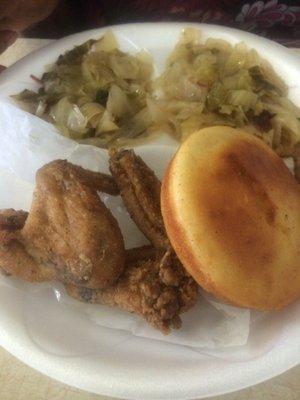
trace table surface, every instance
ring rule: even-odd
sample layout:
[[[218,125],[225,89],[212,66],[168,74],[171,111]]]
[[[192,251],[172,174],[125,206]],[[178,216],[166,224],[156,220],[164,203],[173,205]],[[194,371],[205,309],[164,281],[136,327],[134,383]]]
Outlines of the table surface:
[[[27,366],[0,347],[0,400],[113,400],[112,398],[83,392],[60,383],[47,377]],[[275,378],[250,388],[234,393],[210,398],[210,400],[300,400],[300,365]],[[0,64],[4,65],[8,67],[21,58],[33,51],[47,44],[50,40],[34,39],[25,39],[19,38],[4,54],[0,55]]]

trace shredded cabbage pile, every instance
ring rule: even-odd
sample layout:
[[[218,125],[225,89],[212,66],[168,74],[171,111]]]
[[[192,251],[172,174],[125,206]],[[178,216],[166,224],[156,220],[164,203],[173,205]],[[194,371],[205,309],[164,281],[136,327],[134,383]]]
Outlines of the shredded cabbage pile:
[[[128,140],[144,136],[147,132],[159,129],[172,133],[180,140],[201,127],[216,125],[229,125],[235,127],[241,127],[262,139],[281,156],[293,156],[296,148],[300,143],[300,110],[287,99],[287,87],[266,61],[261,59],[255,50],[249,49],[242,42],[234,46],[223,40],[209,39],[202,44],[199,30],[188,28],[184,32],[179,42],[169,57],[164,73],[153,82],[152,78],[153,68],[151,57],[145,51],[132,56],[120,51],[114,36],[110,30],[99,40],[91,40],[60,56],[41,78],[41,87],[38,93],[26,90],[14,97],[28,104],[34,114],[53,122],[64,135],[79,141],[103,147],[124,143]]]
[[[152,82],[151,78],[153,70],[152,59],[146,52],[141,52],[135,55],[130,55],[119,50],[117,42],[112,32],[108,31],[100,40],[90,40],[59,57],[54,65],[51,65],[41,79],[41,87],[38,93],[26,90],[14,97],[27,103],[27,108],[33,113],[53,123],[62,134],[78,141],[102,147],[107,147],[122,135],[132,139],[142,133],[150,126],[151,122],[147,114],[147,94],[151,93]]]
[[[159,101],[161,112],[181,140],[199,128],[214,125],[229,125],[235,127],[241,127],[261,138],[281,156],[292,156],[296,145],[300,140],[300,110],[287,99],[287,87],[267,62],[261,59],[255,50],[250,50],[242,43],[232,46],[224,40],[208,39],[205,43],[201,43],[199,31],[189,27],[184,32],[180,41],[168,59],[166,69],[156,82],[156,87],[162,91],[162,95]]]

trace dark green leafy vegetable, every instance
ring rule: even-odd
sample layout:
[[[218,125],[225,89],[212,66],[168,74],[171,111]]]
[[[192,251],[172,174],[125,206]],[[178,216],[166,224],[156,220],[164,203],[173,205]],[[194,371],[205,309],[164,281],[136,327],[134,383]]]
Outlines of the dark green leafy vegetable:
[[[29,102],[35,102],[38,100],[39,96],[39,94],[31,90],[26,89],[19,93],[19,94],[12,96],[16,99],[20,101]]]
[[[104,106],[106,106],[107,101],[109,93],[108,90],[99,89],[96,94],[96,98],[95,101],[101,105]]]
[[[250,68],[249,71],[250,75],[253,79],[255,88],[257,91],[262,90],[274,90],[280,94],[282,94],[281,93],[280,89],[270,82],[265,78],[260,67],[256,65],[256,66]]]
[[[76,64],[80,64],[84,55],[88,53],[92,47],[94,43],[98,42],[97,41],[91,39],[81,45],[77,46],[75,46],[72,50],[68,51],[63,55],[59,56],[56,62],[56,65],[61,65],[63,64],[72,66],[72,65]]]

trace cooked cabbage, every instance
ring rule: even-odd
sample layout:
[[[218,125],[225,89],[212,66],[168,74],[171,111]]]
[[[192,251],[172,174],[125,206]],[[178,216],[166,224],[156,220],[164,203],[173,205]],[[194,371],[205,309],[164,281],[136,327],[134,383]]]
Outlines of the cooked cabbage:
[[[237,127],[242,127],[249,132],[260,137],[281,156],[292,156],[296,145],[300,140],[300,110],[287,99],[287,87],[267,62],[261,59],[255,50],[250,50],[242,43],[232,46],[224,40],[208,39],[205,43],[201,43],[199,31],[189,27],[184,32],[181,39],[168,59],[166,69],[156,81],[156,88],[163,94],[157,100],[160,104],[160,112],[179,138],[183,139],[195,130],[207,126],[221,124]]]
[[[108,31],[100,40],[90,40],[60,56],[54,65],[50,66],[41,78],[42,85],[38,93],[26,90],[16,97],[26,103],[29,111],[54,123],[63,134],[76,140],[103,147],[114,145],[123,145],[146,136],[150,132],[169,132],[181,140],[199,128],[214,125],[226,125],[243,128],[250,133],[261,138],[281,156],[294,156],[295,148],[300,144],[300,110],[287,99],[287,88],[283,81],[266,61],[261,59],[255,50],[249,50],[243,42],[233,46],[223,40],[211,38],[202,43],[199,30],[188,28],[184,32],[179,42],[169,57],[164,72],[152,83],[153,64],[150,55],[143,51],[135,55],[130,55],[119,50],[117,42],[112,32]]]
[[[135,55],[130,55],[119,50],[117,42],[112,32],[108,31],[100,40],[90,40],[58,57],[56,63],[49,67],[40,80],[42,85],[38,93],[26,90],[14,97],[27,103],[29,110],[39,116],[51,122],[65,135],[73,139],[93,143],[91,139],[95,138],[94,143],[106,147],[121,136],[135,137],[148,128],[150,123],[141,123],[141,117],[147,104],[147,95],[151,94],[152,83],[151,78],[153,70],[151,57],[143,51]]]

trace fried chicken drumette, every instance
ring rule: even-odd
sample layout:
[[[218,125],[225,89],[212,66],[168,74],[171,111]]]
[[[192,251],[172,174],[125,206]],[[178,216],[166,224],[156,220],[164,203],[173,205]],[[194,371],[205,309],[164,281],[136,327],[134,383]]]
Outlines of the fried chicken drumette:
[[[151,258],[147,257],[134,259],[128,254],[124,272],[116,284],[104,290],[94,290],[72,285],[67,285],[67,291],[69,295],[81,301],[92,303],[100,303],[112,306],[116,306],[139,315],[146,319],[149,324],[166,334],[173,328],[177,329],[181,327],[181,321],[179,314],[191,308],[195,303],[197,299],[198,289],[193,279],[184,270],[178,260],[171,251],[164,252],[156,251],[152,253]]]

